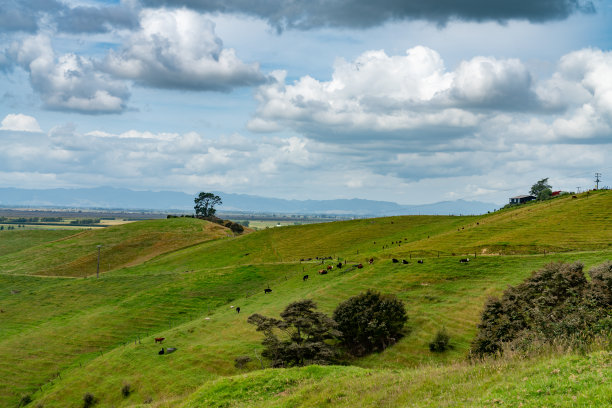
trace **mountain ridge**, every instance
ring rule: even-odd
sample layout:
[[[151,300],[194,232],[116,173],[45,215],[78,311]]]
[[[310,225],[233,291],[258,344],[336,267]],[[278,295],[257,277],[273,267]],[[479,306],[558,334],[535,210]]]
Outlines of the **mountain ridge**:
[[[354,198],[350,199],[316,200],[291,200],[244,194],[236,194],[213,191],[223,198],[223,204],[218,207],[219,212],[242,212],[265,213],[350,215],[359,216],[425,215],[465,215],[482,214],[500,207],[499,205],[477,201],[456,200],[416,205],[402,205],[394,202]],[[186,193],[167,191],[140,191],[110,187],[82,188],[69,189],[65,188],[35,190],[31,189],[20,189],[12,188],[0,188],[0,206],[54,207],[163,210],[190,211],[193,207],[193,196]]]

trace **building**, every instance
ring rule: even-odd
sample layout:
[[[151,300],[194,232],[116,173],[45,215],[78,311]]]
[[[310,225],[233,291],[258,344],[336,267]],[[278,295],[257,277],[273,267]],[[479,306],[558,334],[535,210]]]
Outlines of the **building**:
[[[512,197],[509,200],[510,204],[521,204],[526,202],[531,201],[536,199],[536,197],[529,195],[518,195],[520,196]]]

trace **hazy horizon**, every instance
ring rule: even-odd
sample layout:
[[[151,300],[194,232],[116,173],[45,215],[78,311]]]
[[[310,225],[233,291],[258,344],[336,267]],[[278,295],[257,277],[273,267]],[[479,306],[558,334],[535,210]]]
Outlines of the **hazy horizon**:
[[[280,2],[125,0],[51,0],[44,2],[6,0],[0,11],[0,131],[0,186],[33,189],[113,186],[135,190],[184,192],[213,191],[300,200],[367,199],[418,205],[458,199],[502,203],[510,196],[527,193],[532,184],[547,176],[554,189],[572,191],[594,187],[595,173],[602,173],[600,185],[610,185],[612,138],[612,0],[495,2],[391,1],[378,4],[362,0],[318,2]]]

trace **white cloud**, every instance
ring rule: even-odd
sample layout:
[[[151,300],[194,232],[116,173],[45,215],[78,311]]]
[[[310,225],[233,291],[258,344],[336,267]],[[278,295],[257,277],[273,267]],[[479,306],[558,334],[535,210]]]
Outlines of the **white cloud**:
[[[286,72],[278,71],[272,73],[273,81],[260,87],[255,95],[260,104],[248,127],[255,132],[267,132],[288,129],[297,131],[310,138],[341,145],[361,146],[370,150],[375,146],[386,151],[425,152],[439,150],[472,150],[481,148],[485,151],[509,149],[515,143],[609,143],[612,129],[612,53],[589,49],[573,52],[561,58],[558,69],[549,79],[537,82],[521,60],[477,57],[459,63],[455,70],[447,71],[439,54],[427,47],[413,47],[403,56],[390,56],[382,51],[367,51],[351,62],[337,61],[330,81],[320,81],[306,75],[290,84],[286,83]]]
[[[422,137],[421,131],[434,130],[430,137],[445,139],[468,132],[482,121],[484,112],[496,109],[509,110],[523,110],[534,104],[535,94],[531,92],[531,76],[521,62],[515,59],[506,60],[478,57],[460,64],[456,71],[450,72],[446,70],[442,59],[436,51],[421,45],[408,50],[404,56],[389,56],[383,51],[367,51],[351,62],[340,60],[335,64],[331,80],[326,82],[305,76],[291,84],[286,84],[286,73],[282,71],[272,72],[273,81],[260,87],[256,96],[260,103],[256,115],[249,123],[249,129],[258,132],[274,131],[285,127],[295,129],[311,137],[330,141],[343,138],[347,141],[371,138],[373,134],[402,132],[401,139],[413,139]]]
[[[2,120],[0,130],[18,131],[29,132],[41,132],[41,129],[37,121],[34,117],[22,114],[9,114]]]
[[[222,40],[215,35],[213,22],[202,15],[187,9],[144,9],[140,15],[140,31],[133,32],[119,51],[112,51],[107,55],[104,64],[108,71],[118,77],[131,79],[145,86],[180,89],[228,91],[237,86],[247,86],[261,83],[265,79],[257,64],[247,64],[238,59],[234,50],[223,48]]]
[[[125,103],[130,95],[124,83],[112,79],[107,75],[98,71],[93,61],[75,54],[65,54],[57,57],[52,47],[50,39],[43,35],[29,37],[19,44],[14,44],[9,51],[13,57],[29,74],[32,87],[40,96],[46,108],[54,110],[61,110],[92,114],[122,112],[126,107]]]

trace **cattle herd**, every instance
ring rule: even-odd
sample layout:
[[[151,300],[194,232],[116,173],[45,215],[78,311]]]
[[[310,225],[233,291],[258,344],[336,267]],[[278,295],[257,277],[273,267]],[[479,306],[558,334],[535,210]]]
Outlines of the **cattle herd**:
[[[331,256],[326,257],[302,258],[299,262],[306,262],[315,260],[317,261],[321,261],[321,264],[324,264],[326,260],[333,260]],[[317,270],[319,275],[326,275],[328,272],[333,270],[334,265],[327,265],[325,268]],[[162,348],[158,353],[159,355],[168,354],[174,352],[177,348],[170,348],[166,349]],[[400,260],[396,258],[392,258],[391,260],[393,264],[400,263],[407,266],[410,262],[405,259]],[[339,269],[346,265],[346,259],[344,264],[339,261],[335,266],[335,267]],[[166,339],[162,337],[154,338],[155,343],[161,343]],[[458,261],[461,263],[466,263],[470,262],[470,258],[462,258]],[[352,265],[354,268],[361,269],[363,268],[363,263]],[[272,293],[272,289],[269,287],[264,289],[264,294]],[[390,242],[393,245],[401,245],[402,240]],[[367,263],[371,266],[374,262],[374,258],[369,258]],[[302,279],[305,283],[309,278],[309,275],[305,274]],[[416,263],[421,264],[424,263],[423,259],[419,259]],[[240,307],[236,307],[237,314],[240,314]],[[388,248],[388,245],[383,245],[383,249]],[[235,306],[231,306],[232,309]]]

